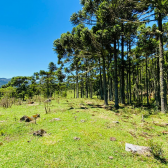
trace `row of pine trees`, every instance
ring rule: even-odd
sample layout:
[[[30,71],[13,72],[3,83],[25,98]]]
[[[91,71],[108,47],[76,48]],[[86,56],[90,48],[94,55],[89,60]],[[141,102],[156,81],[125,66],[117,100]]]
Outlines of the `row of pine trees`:
[[[168,23],[166,22],[168,11],[168,1],[164,0],[98,0],[81,0],[82,10],[72,14],[71,21],[75,26],[71,32],[63,33],[60,38],[54,41],[54,50],[57,54],[58,58],[58,62],[63,67],[65,67],[66,73],[71,73],[71,77],[76,79],[76,97],[79,98],[79,84],[82,90],[85,89],[86,97],[88,96],[88,88],[89,86],[92,93],[93,82],[97,81],[99,86],[97,91],[101,98],[104,99],[104,104],[108,106],[108,100],[114,100],[116,109],[119,107],[119,101],[123,104],[130,104],[135,103],[139,105],[145,102],[148,106],[150,104],[151,98],[154,99],[157,106],[161,106],[161,111],[164,113],[167,109],[167,82],[168,76],[167,69],[167,61],[168,57],[167,46],[167,39]],[[154,24],[151,23],[155,20]],[[146,25],[152,25],[151,27]]]

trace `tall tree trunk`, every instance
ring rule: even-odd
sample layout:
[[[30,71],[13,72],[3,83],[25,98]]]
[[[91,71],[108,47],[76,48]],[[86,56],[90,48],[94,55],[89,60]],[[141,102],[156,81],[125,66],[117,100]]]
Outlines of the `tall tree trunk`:
[[[135,69],[134,71],[135,66],[133,64],[133,87],[134,85],[133,90],[133,100],[135,104],[135,84],[134,86],[135,82]]]
[[[141,74],[142,68],[140,66],[140,81],[141,87],[140,85],[141,93],[141,103],[143,103],[143,102],[142,89],[143,89],[142,86],[142,75]]]
[[[125,104],[125,87],[124,74],[124,70],[125,66],[124,61],[124,35],[122,35],[122,42],[121,43],[122,47],[121,56],[122,54],[121,63],[121,70],[122,68],[121,73],[121,103],[124,104]],[[124,34],[124,25],[122,22],[122,31]]]
[[[108,100],[110,100],[110,55],[108,53],[108,65],[107,70],[108,84]]]
[[[75,82],[74,84],[74,99],[75,97]]]
[[[128,53],[129,55],[128,48],[128,42],[127,44],[127,104],[129,104],[129,82],[128,84],[129,80],[129,77],[128,79],[129,75],[129,71],[128,67],[130,66],[128,66],[129,62],[128,64],[129,58]]]
[[[91,75],[91,71],[90,73],[90,97],[92,100],[92,84]]]
[[[112,101],[112,95],[113,97],[112,92],[112,70],[111,66],[112,58],[112,54],[110,52],[110,70],[109,75],[110,79],[109,80],[109,100]]]
[[[122,91],[122,82],[121,77],[122,79],[121,72],[120,70],[118,73],[119,78],[118,82],[120,86],[119,88],[120,92],[119,96],[118,94],[119,99],[119,103],[121,103]],[[119,70],[121,68],[119,65]]]
[[[148,87],[148,67],[147,58],[147,54],[146,56],[146,85],[147,99],[147,106],[149,106],[149,100]]]
[[[79,98],[79,90],[78,77],[78,67],[76,70],[76,98]]]
[[[100,59],[99,57],[99,62],[100,76],[100,92],[101,100],[103,100],[103,92],[102,87],[103,89],[102,84],[102,75],[101,70]]]
[[[103,53],[102,51],[103,65],[103,81],[104,95],[104,105],[108,105],[107,93],[107,89],[106,78],[105,63],[105,58]]]
[[[116,39],[114,39],[114,73],[115,87],[115,108],[118,109],[119,108],[118,101],[118,83],[117,68],[117,58],[116,43]]]
[[[127,69],[127,104],[129,104],[129,90],[128,79],[129,73]]]
[[[139,106],[140,102],[139,89],[139,66],[137,64],[137,74],[136,81],[136,85],[137,89],[136,87],[136,93],[137,103]]]
[[[157,76],[156,80],[157,78],[156,87],[157,87],[156,92],[156,104],[157,106],[161,105],[160,92],[160,81],[159,83],[160,79],[160,72],[159,61],[159,57],[157,57],[157,62],[156,60],[157,64]],[[159,54],[158,51],[157,54]]]
[[[88,77],[86,72],[86,76],[85,89],[85,95],[87,99],[88,97]],[[87,69],[86,70],[87,72]]]
[[[111,101],[115,100],[114,99],[114,89],[113,85],[114,86],[113,84],[114,80],[113,82],[114,76],[114,72],[112,71],[113,80],[111,77],[111,92],[112,90]]]
[[[110,75],[109,86],[109,100],[112,101],[112,79]]]
[[[130,98],[129,103],[132,104],[131,99],[131,95],[132,97],[131,92],[131,57],[130,59],[131,51],[131,44],[130,43],[131,43],[129,39],[129,98]]]
[[[162,31],[162,18],[161,13],[159,13],[158,22],[158,27],[160,32],[159,35],[159,57],[160,73],[160,89],[161,105],[161,112],[164,113],[165,113],[165,112],[167,109],[167,104],[165,104],[165,101],[166,97],[165,99],[164,88],[165,88],[164,85],[166,82],[164,80],[164,61],[163,50],[163,46]]]
[[[81,76],[81,98],[83,98],[83,78]]]

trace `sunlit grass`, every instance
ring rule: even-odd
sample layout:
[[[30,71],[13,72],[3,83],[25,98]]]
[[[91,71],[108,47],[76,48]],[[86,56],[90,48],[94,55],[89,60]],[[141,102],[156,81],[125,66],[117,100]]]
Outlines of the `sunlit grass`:
[[[167,128],[154,125],[153,121],[161,123],[167,123],[167,116],[160,114],[151,115],[144,118],[145,122],[141,122],[142,114],[148,114],[148,111],[143,110],[136,108],[135,109],[126,107],[118,110],[109,110],[100,105],[103,105],[103,101],[96,99],[85,99],[61,98],[55,97],[55,98],[50,105],[50,110],[49,114],[45,114],[44,105],[43,103],[30,106],[31,105],[25,104],[6,109],[0,108],[0,121],[0,142],[4,143],[0,147],[0,167],[6,168],[15,167],[23,167],[27,168],[42,167],[93,167],[129,167],[139,167],[143,168],[150,167],[167,167],[167,165],[158,160],[153,157],[139,156],[125,151],[125,143],[130,143],[138,145],[148,146],[151,139],[155,142],[163,144],[164,155],[168,158],[168,147],[167,140],[168,136],[162,134],[163,131],[168,130]],[[24,115],[31,116],[38,113],[42,116],[37,120],[37,124],[21,122],[18,120]],[[44,129],[48,133],[43,137],[37,137],[33,136],[33,132],[40,129]],[[115,137],[117,141],[110,141],[110,137]],[[53,118],[60,118],[60,121],[52,121]],[[79,140],[74,140],[75,137],[80,138]],[[112,155],[113,159],[108,158]],[[111,106],[114,103],[110,102]],[[115,123],[116,120],[120,123]]]

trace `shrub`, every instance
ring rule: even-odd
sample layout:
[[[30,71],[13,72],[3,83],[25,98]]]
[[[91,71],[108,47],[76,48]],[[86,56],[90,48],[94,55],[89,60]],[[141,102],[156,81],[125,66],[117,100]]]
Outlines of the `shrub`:
[[[0,105],[5,108],[10,108],[14,102],[12,98],[3,97],[0,102]]]
[[[67,97],[67,92],[62,92],[62,97]]]
[[[149,147],[150,145],[151,152],[156,159],[162,161],[160,162],[166,163],[167,162],[165,158],[164,157],[164,152],[162,148],[162,144],[157,142],[155,142],[151,140],[149,142]]]

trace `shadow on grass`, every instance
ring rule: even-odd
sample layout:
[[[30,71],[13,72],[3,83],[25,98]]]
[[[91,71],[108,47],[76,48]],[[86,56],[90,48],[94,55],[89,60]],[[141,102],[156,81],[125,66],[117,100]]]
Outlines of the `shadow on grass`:
[[[102,105],[96,104],[98,105],[93,104],[95,105],[91,104],[89,104],[87,105],[91,108],[99,108],[107,110],[116,111],[118,110],[114,107],[114,105]]]
[[[152,114],[157,113],[159,111],[160,107],[156,107],[156,105],[152,104],[149,105],[140,103],[139,104],[135,103],[129,104],[120,105],[118,109],[117,108],[116,109],[113,101],[111,104],[107,105],[97,104],[89,102],[90,103],[82,104],[84,103],[80,104],[83,106],[76,108],[75,109],[81,109],[85,110],[89,108],[97,108],[101,109],[110,110],[116,113],[120,113],[121,112],[126,114],[127,113],[134,113],[135,108],[139,108],[139,110],[137,109],[135,110],[139,112],[137,113],[142,113],[140,112],[144,110],[149,112],[142,117],[147,118],[149,118]],[[74,109],[74,108],[74,107],[71,106],[68,110]],[[153,111],[152,110],[152,109],[157,109]]]
[[[159,155],[154,155],[154,157],[155,159],[160,161],[162,163],[166,165],[168,164],[168,162],[166,158],[158,156]]]

